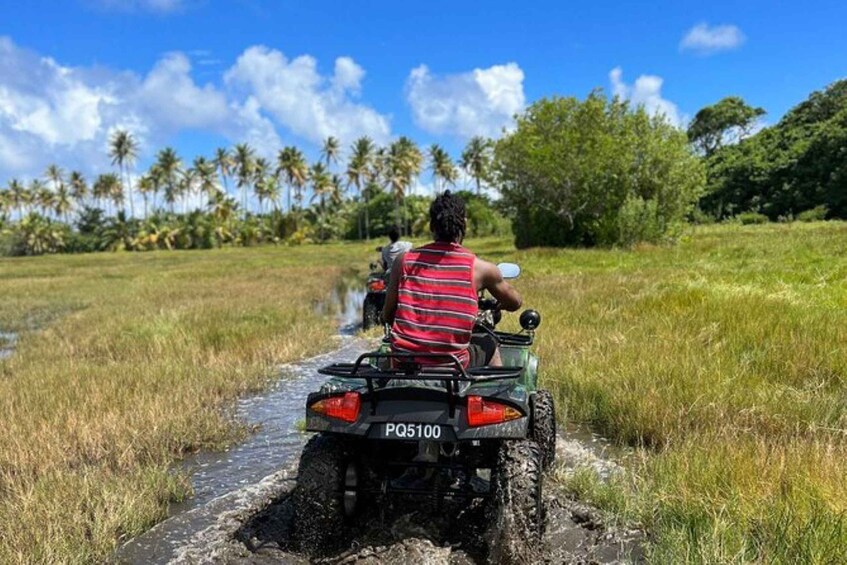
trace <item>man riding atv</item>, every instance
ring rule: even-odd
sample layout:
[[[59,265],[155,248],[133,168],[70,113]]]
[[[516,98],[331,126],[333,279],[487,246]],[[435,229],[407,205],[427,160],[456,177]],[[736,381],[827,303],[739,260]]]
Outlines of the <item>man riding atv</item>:
[[[436,197],[430,208],[430,229],[434,237],[434,242],[401,254],[394,262],[391,270],[383,312],[383,321],[392,325],[390,335],[392,351],[398,353],[435,353],[455,356],[465,367],[502,366],[496,338],[490,333],[473,333],[478,313],[478,295],[481,290],[487,290],[496,299],[499,310],[517,311],[522,305],[521,295],[504,279],[500,270],[496,265],[480,259],[461,245],[466,232],[466,214],[464,200],[448,191]],[[422,358],[422,362],[438,363],[444,359]]]
[[[381,248],[381,264],[385,272],[390,272],[394,263],[397,258],[407,251],[412,248],[412,244],[407,241],[399,241],[400,233],[398,226],[394,225],[389,229],[388,234],[390,244]]]

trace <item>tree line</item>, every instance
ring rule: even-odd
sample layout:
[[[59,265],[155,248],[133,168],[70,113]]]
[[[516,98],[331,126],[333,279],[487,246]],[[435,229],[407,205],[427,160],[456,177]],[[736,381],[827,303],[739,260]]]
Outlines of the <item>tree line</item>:
[[[100,174],[90,183],[79,170],[67,173],[55,163],[48,166],[43,176],[26,183],[12,178],[0,191],[0,226],[5,234],[5,254],[36,254],[46,252],[125,248],[130,249],[204,247],[227,244],[248,245],[270,241],[325,241],[336,238],[365,239],[385,233],[393,222],[406,234],[423,231],[428,198],[415,193],[421,176],[429,173],[438,191],[457,186],[461,168],[474,183],[475,193],[465,193],[475,203],[477,231],[482,234],[506,232],[505,222],[481,191],[489,175],[493,141],[478,136],[469,141],[457,162],[437,143],[423,150],[405,135],[383,148],[364,135],[351,144],[344,167],[339,166],[343,152],[340,141],[331,135],[322,143],[319,159],[310,164],[302,150],[292,145],[280,149],[273,160],[261,156],[246,142],[215,150],[212,157],[199,156],[187,164],[171,146],[159,150],[150,168],[139,175],[134,174],[140,147],[132,133],[119,129],[109,139],[109,156],[116,171]]]
[[[310,164],[301,150],[292,146],[281,149],[274,160],[261,157],[246,143],[216,150],[212,158],[197,157],[187,166],[172,147],[161,149],[148,170],[135,176],[139,145],[129,131],[116,131],[110,139],[109,155],[117,171],[100,175],[89,185],[78,170],[66,175],[58,165],[49,165],[43,177],[25,184],[12,178],[0,192],[0,217],[6,236],[0,240],[0,254],[28,254],[64,250],[189,248],[285,241],[295,243],[343,238],[364,240],[397,224],[405,234],[426,235],[428,198],[414,192],[422,174],[430,173],[437,191],[457,185],[460,167],[474,181],[475,193],[467,191],[471,235],[514,233],[516,245],[609,246],[673,240],[686,223],[724,220],[753,221],[847,218],[847,80],[841,80],[791,109],[777,124],[755,131],[765,111],[733,95],[700,110],[685,131],[670,124],[666,119],[598,90],[581,100],[574,97],[542,98],[516,116],[515,128],[496,140],[472,138],[456,163],[439,144],[423,150],[405,136],[381,148],[365,136],[354,141],[341,167],[341,143],[332,136],[323,142],[318,160]],[[500,197],[494,202],[482,194],[483,184],[496,190]]]

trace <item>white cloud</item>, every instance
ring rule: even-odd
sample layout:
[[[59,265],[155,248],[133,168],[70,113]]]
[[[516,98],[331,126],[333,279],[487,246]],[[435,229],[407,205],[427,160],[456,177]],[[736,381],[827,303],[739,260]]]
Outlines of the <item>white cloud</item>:
[[[643,106],[647,112],[653,115],[663,115],[674,126],[681,127],[686,120],[674,103],[661,97],[661,90],[663,83],[663,79],[655,75],[640,75],[631,86],[623,81],[621,66],[610,70],[609,76],[613,94],[636,105]]]
[[[225,80],[228,85],[245,90],[261,107],[272,115],[277,122],[303,138],[319,143],[329,135],[336,136],[345,144],[362,135],[368,135],[378,143],[385,143],[390,137],[390,118],[357,101],[365,71],[349,57],[341,57],[336,60],[333,75],[325,78],[318,72],[316,59],[306,54],[289,60],[282,52],[263,46],[253,46],[244,51],[235,64],[225,73]]]
[[[178,133],[188,129],[199,130],[224,136],[232,141],[249,141],[262,153],[269,154],[281,145],[273,123],[260,112],[255,99],[235,100],[211,84],[199,85],[192,79],[190,59],[182,53],[165,54],[145,76],[99,69],[66,67],[53,60],[17,46],[8,38],[0,37],[0,179],[15,175],[38,176],[48,163],[56,162],[67,168],[79,168],[89,174],[103,171],[110,166],[107,152],[109,134],[119,128],[128,128],[142,142],[142,157],[147,156]]]
[[[184,0],[94,0],[95,3],[106,9],[124,11],[146,11],[158,13],[169,13],[181,10],[184,6]]]
[[[740,47],[747,38],[736,25],[724,25],[710,26],[706,23],[700,23],[689,30],[680,42],[680,50],[691,50],[705,55],[721,51],[734,49]]]
[[[514,114],[523,109],[525,104],[523,88],[524,73],[515,62],[453,75],[434,76],[425,64],[412,70],[406,84],[407,99],[412,109],[414,119],[417,125],[428,132],[436,134],[450,133],[466,139],[475,135],[498,136],[504,127],[511,126]]]

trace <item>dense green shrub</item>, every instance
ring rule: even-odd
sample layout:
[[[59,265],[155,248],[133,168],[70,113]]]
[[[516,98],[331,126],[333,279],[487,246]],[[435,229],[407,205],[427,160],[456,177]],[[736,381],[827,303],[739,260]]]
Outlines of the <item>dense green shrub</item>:
[[[701,194],[705,181],[703,164],[691,151],[685,133],[672,126],[661,116],[649,116],[643,108],[634,108],[617,98],[610,100],[597,91],[583,101],[572,98],[540,99],[518,117],[516,130],[498,141],[495,148],[494,179],[501,191],[503,205],[512,218],[516,244],[521,247],[536,245],[560,246],[571,245],[628,245],[637,241],[658,241],[675,234]]]
[[[829,211],[825,205],[821,205],[816,207],[799,213],[796,218],[798,221],[805,222],[821,221],[826,219]]]
[[[812,93],[808,99],[792,109],[776,124],[736,144],[725,146],[715,151],[708,159],[708,189],[700,205],[707,212],[721,218],[731,217],[743,210],[759,210],[773,220],[795,216],[802,211],[824,206],[828,209],[827,217],[847,218],[847,79],[831,84],[825,91]]]
[[[743,225],[765,224],[769,222],[769,218],[766,215],[756,212],[749,211],[751,212],[746,212],[736,215],[733,220]]]

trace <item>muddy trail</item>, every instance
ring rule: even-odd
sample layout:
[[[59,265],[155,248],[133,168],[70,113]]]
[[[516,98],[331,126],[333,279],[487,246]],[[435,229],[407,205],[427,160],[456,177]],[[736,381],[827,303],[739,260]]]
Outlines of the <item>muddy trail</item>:
[[[484,563],[485,555],[481,534],[487,521],[482,505],[448,506],[424,509],[417,503],[378,509],[371,507],[348,532],[339,533],[339,550],[318,557],[299,554],[291,543],[292,507],[290,496],[296,480],[296,466],[299,454],[309,435],[298,430],[306,395],[325,381],[316,369],[330,363],[349,360],[375,345],[355,335],[363,297],[362,293],[339,287],[333,294],[332,300],[320,306],[324,313],[337,316],[340,328],[337,347],[333,352],[282,367],[280,380],[267,392],[238,402],[235,415],[258,430],[243,443],[224,453],[201,454],[182,463],[192,478],[195,496],[185,503],[171,506],[169,518],[118,549],[111,561],[117,563],[371,563]],[[545,482],[546,533],[544,542],[533,562],[564,563],[605,563],[641,561],[643,536],[640,532],[607,526],[598,512],[569,497],[553,479]],[[603,478],[621,470],[609,456],[610,448],[601,438],[580,430],[568,429],[561,432],[557,442],[558,465],[566,470],[589,466]]]

